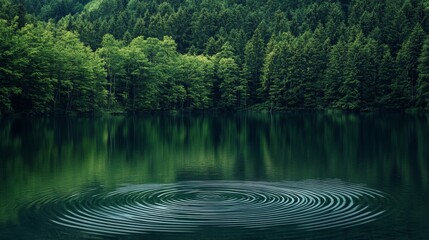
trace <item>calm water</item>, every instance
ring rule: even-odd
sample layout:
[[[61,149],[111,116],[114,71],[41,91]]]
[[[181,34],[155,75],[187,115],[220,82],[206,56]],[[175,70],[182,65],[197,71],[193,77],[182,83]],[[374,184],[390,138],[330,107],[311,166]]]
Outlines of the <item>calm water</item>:
[[[424,239],[429,239],[429,117],[406,115],[270,114],[161,114],[154,115],[89,118],[56,118],[0,119],[0,239]]]

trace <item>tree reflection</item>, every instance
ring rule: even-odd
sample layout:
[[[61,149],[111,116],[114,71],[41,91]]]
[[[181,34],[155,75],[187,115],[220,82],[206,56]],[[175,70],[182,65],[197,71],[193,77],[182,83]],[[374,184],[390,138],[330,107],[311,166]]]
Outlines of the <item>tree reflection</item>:
[[[17,220],[16,210],[11,205],[31,200],[34,196],[44,191],[65,192],[94,185],[110,187],[125,183],[170,182],[185,180],[220,179],[281,181],[288,180],[338,178],[357,183],[364,183],[376,186],[411,186],[422,189],[428,189],[429,155],[429,121],[427,117],[407,115],[359,115],[303,113],[291,114],[193,114],[150,114],[139,116],[123,116],[92,118],[66,118],[0,119],[0,167],[1,175],[0,221],[4,222]]]

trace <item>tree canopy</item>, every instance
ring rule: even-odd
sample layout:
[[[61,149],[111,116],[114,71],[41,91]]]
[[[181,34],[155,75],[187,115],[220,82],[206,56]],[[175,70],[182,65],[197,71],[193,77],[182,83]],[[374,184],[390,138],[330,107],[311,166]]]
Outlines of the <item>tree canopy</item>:
[[[218,1],[196,0],[91,0],[0,0],[0,113],[21,113],[40,114],[63,113],[127,112],[162,110],[220,110],[259,109],[283,110],[306,109],[337,109],[350,111],[401,110],[412,108],[429,109],[429,63],[428,59],[429,5],[424,0],[303,0],[299,1],[285,0],[230,0]]]

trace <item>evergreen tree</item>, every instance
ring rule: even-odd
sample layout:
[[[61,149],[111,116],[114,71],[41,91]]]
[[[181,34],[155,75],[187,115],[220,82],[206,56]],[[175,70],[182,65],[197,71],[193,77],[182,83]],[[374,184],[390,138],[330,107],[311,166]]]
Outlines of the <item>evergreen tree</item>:
[[[383,48],[383,56],[380,63],[378,71],[377,83],[378,83],[374,93],[376,93],[375,100],[377,108],[391,108],[392,106],[391,100],[388,96],[392,93],[390,88],[392,84],[392,80],[395,79],[397,70],[395,66],[395,61],[392,56],[389,48],[386,44]]]
[[[423,108],[429,109],[429,39],[426,39],[424,42],[420,57],[419,56],[418,63],[418,70],[419,76],[418,74],[417,89],[417,106]]]
[[[227,42],[221,47],[221,51],[219,52],[215,55],[215,59],[221,60],[223,58],[233,58],[235,57],[234,53],[234,49],[230,43],[228,42]]]
[[[358,70],[359,80],[361,83],[359,91],[360,91],[362,109],[371,111],[376,108],[376,101],[377,89],[379,89],[377,77],[378,65],[381,58],[379,52],[379,46],[377,41],[370,38],[366,38],[362,40],[364,45],[361,52],[360,62],[356,63],[359,69]]]
[[[303,103],[302,107],[308,109],[315,109],[323,106],[321,101],[323,97],[322,91],[323,79],[326,68],[327,62],[327,53],[329,46],[329,39],[324,37],[322,31],[321,26],[318,26],[314,33],[307,32],[302,48],[301,45],[297,51],[302,51],[303,53],[302,57],[304,61],[302,72],[303,82]],[[305,34],[301,36],[305,37]]]
[[[334,107],[347,110],[358,110],[362,108],[372,108],[374,97],[373,88],[372,84],[375,82],[376,76],[376,69],[374,60],[372,59],[376,50],[371,41],[367,42],[363,35],[363,32],[358,31],[356,36],[349,42],[347,53],[347,59],[344,71],[344,80],[339,89],[340,98],[334,105]]]
[[[136,24],[134,26],[133,30],[133,34],[134,38],[139,36],[143,36],[146,35],[145,32],[146,27],[146,23],[143,18],[139,18],[136,20]]]
[[[390,97],[394,103],[393,107],[398,109],[410,107],[414,105],[416,93],[416,84],[418,76],[417,70],[418,60],[425,35],[424,31],[419,24],[417,24],[408,39],[403,43],[401,48],[397,56],[396,60],[398,66],[400,66],[397,76],[391,87],[392,91],[392,95]]]
[[[286,90],[291,86],[287,86],[287,78],[288,68],[292,60],[291,45],[294,39],[293,35],[289,33],[284,33],[277,39],[273,36],[268,45],[268,48],[270,51],[266,56],[264,60],[262,86],[263,84],[264,97],[269,99],[270,108],[282,108],[286,107],[287,103],[286,96]]]
[[[345,42],[341,41],[333,46],[328,55],[328,63],[324,78],[324,85],[323,89],[324,93],[324,107],[334,107],[340,99],[340,95],[339,90],[342,84],[345,80],[343,72],[345,68],[347,60],[347,47]]]
[[[405,32],[408,31],[409,26],[404,26],[406,18],[402,11],[397,7],[401,5],[401,0],[388,0],[390,1],[385,1],[384,5],[384,9],[382,9],[381,14],[382,18],[381,22],[383,23],[380,27],[382,36],[381,40],[385,42],[391,48],[393,52],[397,52],[401,45],[404,39]]]
[[[218,45],[216,41],[213,37],[210,37],[206,45],[206,47],[204,51],[204,55],[209,56],[215,55],[218,51],[219,53],[219,49]]]
[[[250,101],[249,104],[253,104],[261,101],[257,92],[261,87],[261,75],[264,58],[265,49],[265,45],[260,32],[257,28],[252,37],[246,45],[245,50],[244,72],[247,79],[249,92]]]
[[[234,50],[235,60],[236,58],[237,63],[239,66],[243,66],[245,59],[245,50],[247,42],[247,39],[246,34],[243,29],[237,30],[238,29],[234,29],[230,31],[228,43],[229,42],[230,42]],[[266,53],[262,53],[263,56]]]

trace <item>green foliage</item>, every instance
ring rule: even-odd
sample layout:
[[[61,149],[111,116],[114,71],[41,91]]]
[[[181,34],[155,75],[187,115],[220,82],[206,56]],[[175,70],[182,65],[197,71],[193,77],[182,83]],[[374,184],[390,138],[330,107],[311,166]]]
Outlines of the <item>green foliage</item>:
[[[261,101],[261,99],[258,99],[258,90],[262,87],[260,86],[261,80],[261,76],[263,64],[264,62],[265,44],[259,29],[256,30],[252,37],[248,42],[245,47],[244,56],[245,54],[244,68],[243,70],[248,80],[249,97],[252,99],[250,103],[251,104]]]
[[[264,98],[269,98],[271,106],[278,106],[285,105],[286,76],[291,57],[289,56],[291,55],[289,50],[293,37],[290,33],[285,33],[277,40],[276,38],[272,38],[269,44],[269,48],[270,52],[266,56],[264,61],[262,82],[264,94]]]
[[[422,0],[289,1],[214,1],[198,0],[192,1],[90,0],[0,0],[0,111],[4,113],[20,112],[37,114],[77,112],[82,113],[103,111],[116,112],[135,111],[211,109],[232,110],[254,106],[275,109],[317,109],[332,108],[355,111],[370,111],[382,109],[426,108],[427,96],[424,41],[429,27],[427,3]]]
[[[429,38],[424,41],[422,52],[418,60],[419,65],[418,66],[418,72],[419,74],[417,84],[417,106],[424,108],[429,109]]]
[[[210,91],[213,85],[214,71],[214,64],[207,58],[203,56],[193,56],[185,55],[181,57],[179,65],[180,72],[179,73],[179,77],[176,81],[181,92],[174,92],[174,96],[178,96],[175,98],[184,98],[178,107],[176,101],[176,107],[183,109],[207,109],[211,106]]]
[[[15,67],[21,74],[19,85],[23,90],[17,101],[21,103],[22,110],[18,106],[15,110],[36,113],[47,113],[53,111],[54,95],[54,85],[57,80],[53,74],[55,64],[54,59],[55,53],[51,50],[57,50],[54,41],[53,32],[50,25],[45,26],[40,25],[36,26],[32,25],[26,25],[24,28],[20,29],[17,39],[18,43],[15,51],[21,53],[15,57]]]
[[[111,35],[107,34],[103,38],[103,47],[98,49],[97,53],[104,59],[108,82],[109,95],[108,99],[109,111],[136,111],[159,110],[188,109],[206,109],[210,107],[211,102],[209,97],[213,79],[213,64],[208,58],[201,56],[179,55],[176,50],[176,43],[169,36],[163,39],[138,37],[134,39],[128,46],[124,46],[123,42],[117,40]]]
[[[408,38],[403,44],[397,55],[396,61],[398,66],[400,66],[397,76],[391,87],[392,89],[393,108],[397,108],[410,107],[414,105],[416,96],[416,84],[418,76],[417,68],[418,62],[418,57],[419,57],[423,42],[425,37],[425,33],[422,28],[421,25],[417,24],[411,34]]]
[[[274,107],[281,108],[295,109],[297,108],[314,109],[319,107],[321,96],[320,90],[325,69],[327,54],[327,47],[324,39],[322,43],[319,42],[321,36],[311,32],[307,32],[298,37],[288,34],[284,34],[278,37],[273,37],[268,46],[269,52],[266,58],[263,73],[263,86],[265,90],[270,96],[271,101]]]
[[[376,95],[375,98],[375,103],[377,106],[377,108],[388,108],[392,105],[391,100],[392,100],[389,96],[389,94],[392,89],[389,88],[392,86],[393,79],[395,79],[397,70],[395,61],[392,56],[389,48],[386,44],[383,47],[382,59],[379,65],[377,83],[375,90]]]
[[[15,95],[19,95],[21,93],[21,89],[18,85],[18,80],[22,75],[16,70],[13,62],[15,53],[15,42],[14,33],[16,30],[17,24],[16,22],[8,23],[7,21],[0,19],[0,113],[5,112],[7,113],[13,111],[11,98]]]
[[[12,106],[14,111],[38,114],[44,114],[54,112],[91,112],[100,111],[104,108],[105,94],[104,86],[105,74],[101,59],[96,56],[90,49],[82,44],[76,34],[57,28],[52,24],[39,24],[37,25],[28,25],[17,31],[12,37],[13,44],[5,53],[5,57],[8,57],[2,78],[5,83],[2,87],[2,107],[9,111]],[[1,26],[2,30],[6,30]]]
[[[101,48],[97,49],[97,53],[100,57],[104,59],[104,67],[107,71],[107,84],[106,86],[108,91],[107,102],[107,106],[108,110],[119,110],[123,109],[126,104],[126,100],[127,90],[125,86],[127,82],[125,78],[126,73],[125,70],[125,54],[123,48],[123,42],[116,40],[111,34],[106,34],[103,38],[102,44]]]
[[[223,108],[228,110],[237,109],[241,108],[246,106],[247,90],[246,82],[241,78],[240,78],[238,66],[232,58],[222,58],[219,62],[218,71],[218,75],[221,80],[220,89],[221,94],[220,105]]]
[[[379,78],[378,61],[379,63],[378,44],[374,39],[364,37],[363,32],[355,28],[356,33],[352,32],[348,42],[340,41],[330,50],[328,65],[325,74],[325,98],[324,105],[339,109],[352,110],[372,110],[380,106],[376,103],[381,101],[377,91],[381,88],[386,89],[386,85],[383,86]],[[382,66],[385,68],[391,67],[389,66]]]
[[[323,90],[324,88],[324,102],[323,100],[324,107],[334,107],[339,100],[340,100],[339,89],[343,82],[345,82],[345,77],[342,71],[345,69],[347,61],[347,46],[344,41],[340,41],[335,45],[333,46],[329,53],[328,58],[328,62],[326,71],[324,77]]]
[[[344,80],[340,86],[339,90],[340,98],[334,105],[334,107],[342,109],[351,110],[356,110],[360,108],[361,95],[360,89],[361,85],[360,72],[362,66],[356,65],[361,63],[362,59],[361,50],[363,47],[361,36],[360,34],[350,45],[347,52],[347,59],[344,71]]]

